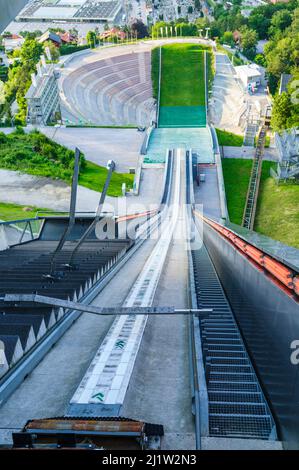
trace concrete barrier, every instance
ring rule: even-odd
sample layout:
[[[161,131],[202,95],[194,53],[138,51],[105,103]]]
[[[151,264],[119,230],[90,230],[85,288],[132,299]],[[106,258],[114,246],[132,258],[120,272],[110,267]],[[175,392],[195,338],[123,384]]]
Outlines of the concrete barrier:
[[[223,173],[222,168],[221,155],[216,131],[213,126],[209,125],[209,129],[212,137],[213,145],[215,160],[217,171],[217,175],[219,194],[220,199],[221,215],[221,219],[229,220],[229,216],[227,206],[226,196],[225,189]]]

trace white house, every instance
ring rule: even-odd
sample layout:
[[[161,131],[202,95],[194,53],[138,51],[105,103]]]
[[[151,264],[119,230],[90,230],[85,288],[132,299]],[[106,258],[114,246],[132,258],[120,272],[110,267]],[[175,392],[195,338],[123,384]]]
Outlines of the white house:
[[[259,66],[255,64],[248,64],[250,65],[246,65],[236,66],[235,68],[236,74],[244,86],[246,88],[247,88],[249,84],[255,83],[257,86],[261,84],[261,80],[262,76],[261,72],[259,70]]]

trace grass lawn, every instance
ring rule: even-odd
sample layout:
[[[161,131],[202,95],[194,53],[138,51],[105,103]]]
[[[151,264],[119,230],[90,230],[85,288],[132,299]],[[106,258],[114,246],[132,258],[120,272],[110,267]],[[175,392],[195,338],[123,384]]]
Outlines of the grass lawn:
[[[265,139],[265,143],[264,147],[267,148],[271,147],[270,146],[270,136],[268,135],[266,135]],[[257,139],[257,135],[254,140],[254,145],[256,148]]]
[[[37,211],[46,211],[49,209],[42,209],[32,206],[25,206],[7,203],[4,203],[0,202],[0,220],[16,220],[29,218],[33,218],[37,215]]]
[[[274,179],[270,177],[270,167],[276,165],[272,162],[264,161],[263,163],[258,201],[256,215],[254,230],[260,233],[294,247],[299,248],[299,185],[276,185]],[[252,160],[236,159],[230,159],[224,158],[222,162],[226,194],[229,215],[231,222],[238,224],[242,223],[243,212],[245,203],[252,164]]]
[[[272,238],[294,247],[299,248],[299,185],[276,185],[274,179],[269,176],[271,162],[264,162],[263,167],[257,210],[254,229],[259,232]]]
[[[234,146],[239,147],[243,145],[243,139],[244,139],[242,135],[239,135],[219,129],[216,129],[218,140],[219,145],[224,146]]]
[[[161,106],[205,106],[204,63],[203,46],[194,44],[170,44],[162,47],[162,66],[161,89]],[[155,54],[152,60],[157,61]]]
[[[252,165],[252,161],[243,159],[235,159],[223,158],[222,163],[225,186],[227,202],[229,215],[231,222],[238,224],[242,224],[242,220],[251,171]]]
[[[79,176],[79,184],[93,190],[101,192],[108,172],[109,171],[105,168],[88,161],[86,161],[86,166],[83,172]],[[111,196],[120,196],[122,193],[121,189],[122,183],[126,183],[127,189],[132,188],[133,185],[134,175],[126,173],[127,174],[118,173],[114,172],[112,176],[111,180],[107,194]]]
[[[52,141],[40,132],[34,131],[26,135],[22,130],[18,130],[8,135],[0,132],[0,168],[17,171],[38,176],[48,177],[56,179],[60,179],[70,184],[72,179],[74,160],[74,152]],[[80,166],[79,184],[93,190],[101,192],[107,172],[106,168],[95,164],[85,160],[84,155],[81,155]],[[132,188],[134,175],[118,173],[114,173],[107,194],[111,196],[119,196],[123,193],[121,192],[122,183],[126,183],[128,189]]]

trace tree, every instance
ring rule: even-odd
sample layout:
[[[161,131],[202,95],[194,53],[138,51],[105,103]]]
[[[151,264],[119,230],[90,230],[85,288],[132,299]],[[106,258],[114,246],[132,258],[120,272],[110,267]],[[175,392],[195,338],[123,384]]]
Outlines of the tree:
[[[228,31],[226,31],[221,38],[221,42],[228,45],[232,47],[234,44],[234,37],[232,32]]]
[[[244,55],[250,59],[254,58],[256,54],[256,47],[258,40],[258,36],[257,32],[247,27],[243,27],[241,31],[241,44]]]
[[[43,45],[45,51],[46,47],[50,48],[49,49],[51,54],[52,60],[53,61],[55,62],[59,60],[60,54],[59,48],[54,45],[52,41],[46,41]]]
[[[187,9],[188,13],[188,14],[192,14],[193,12],[193,8],[190,4],[190,6],[188,6],[188,11]]]
[[[75,27],[73,29],[72,27],[69,31],[70,34],[76,38],[78,38],[78,28],[77,30]]]
[[[264,55],[262,54],[257,54],[254,59],[254,62],[259,65],[263,67],[266,67],[266,60]]]
[[[42,31],[40,30],[37,30],[33,31],[22,31],[18,34],[25,38],[34,39],[40,37],[42,35]]]
[[[267,63],[267,72],[275,78],[277,84],[282,72],[290,72],[290,68],[294,63],[292,59],[293,53],[293,42],[291,37],[286,37],[276,42],[270,42],[266,45],[264,50]]]
[[[195,24],[191,23],[181,22],[183,23],[177,23],[176,26],[178,35],[187,36],[197,36],[198,32],[197,26]]]
[[[266,17],[261,13],[255,13],[257,14],[252,14],[249,16],[248,23],[249,27],[257,32],[260,39],[264,39],[268,37],[268,29],[270,25],[270,19]]]
[[[280,95],[276,95],[274,99],[271,120],[271,126],[274,131],[280,131],[287,128],[288,120],[291,114],[292,104],[289,96],[285,91]]]
[[[5,89],[4,84],[0,79],[0,105],[3,105],[5,102]]]
[[[285,30],[287,27],[291,25],[292,21],[292,16],[290,12],[288,10],[284,9],[284,10],[277,11],[273,16],[271,20],[271,26],[270,28],[271,34],[275,34],[277,30],[281,32]]]
[[[137,19],[131,24],[131,30],[133,35],[136,36],[137,36],[138,39],[141,39],[148,36],[148,29],[147,27],[141,20]]]
[[[98,43],[98,39],[95,32],[93,31],[89,31],[86,36],[87,43],[88,43],[91,48],[94,48]]]
[[[20,55],[20,57],[23,63],[25,63],[29,64],[31,68],[35,68],[34,67],[38,62],[43,51],[43,46],[34,39],[26,38],[21,48]]]

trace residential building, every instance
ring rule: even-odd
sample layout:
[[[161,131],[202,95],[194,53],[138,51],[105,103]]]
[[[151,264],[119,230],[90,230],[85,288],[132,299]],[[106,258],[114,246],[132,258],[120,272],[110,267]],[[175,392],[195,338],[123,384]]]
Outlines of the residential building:
[[[35,125],[46,125],[55,115],[60,110],[59,93],[56,74],[53,64],[46,64],[45,59],[42,57],[42,62],[38,64],[38,73],[32,75],[32,83],[25,97],[28,105],[27,123]]]
[[[60,36],[57,34],[50,31],[46,31],[38,40],[39,43],[43,43],[49,41],[51,41],[54,45],[58,47],[62,44],[62,40]]]
[[[251,65],[246,65],[236,66],[235,69],[237,77],[239,78],[245,88],[247,89],[248,85],[255,83],[257,86],[261,84],[261,80],[262,76],[261,71],[260,73],[259,68],[260,67],[255,64],[249,64]]]

